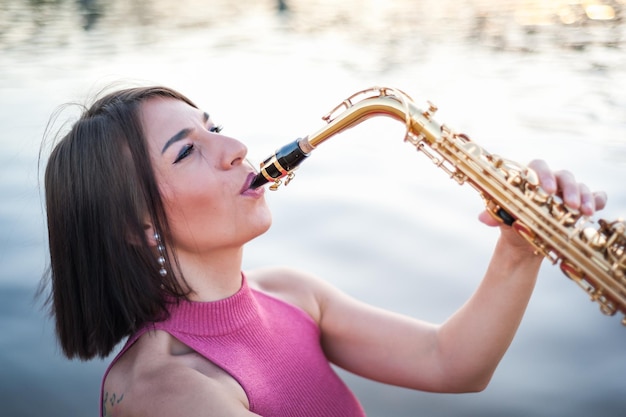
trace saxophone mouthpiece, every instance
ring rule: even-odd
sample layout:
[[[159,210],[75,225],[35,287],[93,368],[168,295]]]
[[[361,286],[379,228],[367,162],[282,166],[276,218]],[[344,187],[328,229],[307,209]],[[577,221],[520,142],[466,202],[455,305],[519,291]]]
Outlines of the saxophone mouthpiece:
[[[255,189],[267,183],[269,181],[260,173],[256,175],[256,176],[251,183],[249,187],[251,189]]]
[[[308,143],[306,139],[298,139],[279,149],[271,156],[262,162],[260,167],[260,171],[250,185],[251,190],[257,188],[269,182],[277,182],[279,179],[289,175],[302,161],[308,157],[312,148]],[[303,148],[308,150],[308,152],[304,152]]]

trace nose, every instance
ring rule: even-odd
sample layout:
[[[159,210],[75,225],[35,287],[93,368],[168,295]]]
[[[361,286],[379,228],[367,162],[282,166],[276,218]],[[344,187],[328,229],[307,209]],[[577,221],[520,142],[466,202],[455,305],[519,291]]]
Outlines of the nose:
[[[222,169],[228,169],[242,164],[245,160],[248,150],[247,146],[243,143],[233,138],[227,137],[223,137],[222,139],[225,143],[224,152],[222,160]]]

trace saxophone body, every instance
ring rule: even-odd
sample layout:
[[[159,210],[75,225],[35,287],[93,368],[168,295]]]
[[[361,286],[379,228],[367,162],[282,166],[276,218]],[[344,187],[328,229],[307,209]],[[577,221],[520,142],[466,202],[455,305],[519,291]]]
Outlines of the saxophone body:
[[[358,92],[345,100],[323,118],[327,124],[315,133],[286,145],[261,163],[260,171],[250,187],[255,188],[269,182],[273,183],[269,189],[277,189],[281,183],[287,184],[294,178],[294,170],[320,144],[329,138],[374,116],[388,116],[406,124],[405,140],[426,156],[438,167],[459,184],[468,184],[477,191],[484,201],[488,212],[499,221],[512,227],[534,247],[536,253],[559,265],[563,273],[582,288],[606,315],[624,314],[621,324],[626,325],[626,222],[622,219],[611,221],[600,219],[595,221],[566,206],[558,196],[548,194],[539,185],[538,177],[530,168],[490,153],[462,134],[436,122],[433,117],[437,109],[430,102],[426,110],[419,109],[410,97],[400,90],[382,87],[376,87]]]

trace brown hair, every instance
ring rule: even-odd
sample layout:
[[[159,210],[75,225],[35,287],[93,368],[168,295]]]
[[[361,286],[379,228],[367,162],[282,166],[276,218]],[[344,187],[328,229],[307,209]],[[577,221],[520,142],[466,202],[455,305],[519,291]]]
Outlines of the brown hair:
[[[46,275],[51,285],[48,302],[56,323],[57,336],[66,357],[86,359],[107,356],[123,338],[131,334],[146,323],[167,317],[167,297],[183,298],[189,291],[187,284],[178,282],[172,269],[178,262],[166,260],[169,272],[165,277],[161,277],[154,247],[150,246],[144,230],[145,219],[149,218],[166,246],[170,235],[161,197],[154,175],[139,112],[141,103],[153,97],[163,97],[181,100],[196,108],[194,103],[176,91],[162,87],[134,87],[110,93],[97,100],[90,108],[84,108],[81,116],[71,129],[55,146],[46,165],[44,181],[50,256],[50,265]]]

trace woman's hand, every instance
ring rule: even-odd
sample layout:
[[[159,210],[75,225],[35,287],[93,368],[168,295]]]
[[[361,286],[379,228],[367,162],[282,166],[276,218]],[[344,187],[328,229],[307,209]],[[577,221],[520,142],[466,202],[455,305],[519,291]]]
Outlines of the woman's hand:
[[[540,185],[544,190],[550,194],[555,194],[561,197],[567,207],[581,211],[584,215],[591,216],[597,211],[602,209],[606,206],[607,197],[606,193],[601,191],[597,192],[592,192],[585,184],[577,182],[574,175],[570,171],[564,170],[556,171],[552,171],[544,160],[534,160],[527,166],[535,171],[539,179]],[[490,215],[487,211],[483,211],[479,216],[479,220],[485,224],[491,226],[502,226],[503,238],[512,239],[511,243],[519,244],[525,241],[512,230],[508,227],[504,226]],[[515,243],[516,239],[520,243]]]

